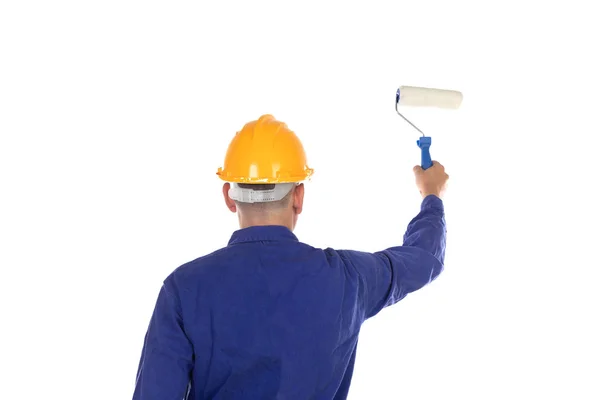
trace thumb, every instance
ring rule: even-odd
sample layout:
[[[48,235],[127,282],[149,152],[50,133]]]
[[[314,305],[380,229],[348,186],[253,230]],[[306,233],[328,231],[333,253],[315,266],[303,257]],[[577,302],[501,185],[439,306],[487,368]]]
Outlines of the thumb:
[[[416,165],[415,167],[414,165],[413,172],[416,174],[414,175],[418,175],[422,173],[423,171],[422,167],[420,165]]]

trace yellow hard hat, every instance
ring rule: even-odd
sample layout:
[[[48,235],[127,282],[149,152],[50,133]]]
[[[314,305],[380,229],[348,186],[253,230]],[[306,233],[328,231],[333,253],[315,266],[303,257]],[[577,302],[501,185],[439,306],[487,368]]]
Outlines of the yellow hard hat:
[[[289,129],[286,124],[267,114],[262,116],[257,120],[249,122],[237,133],[230,143],[225,158],[223,167],[218,169],[217,175],[224,181],[242,183],[280,183],[299,182],[308,178],[313,174],[313,170],[307,166],[307,161],[305,152],[301,142],[294,132]]]

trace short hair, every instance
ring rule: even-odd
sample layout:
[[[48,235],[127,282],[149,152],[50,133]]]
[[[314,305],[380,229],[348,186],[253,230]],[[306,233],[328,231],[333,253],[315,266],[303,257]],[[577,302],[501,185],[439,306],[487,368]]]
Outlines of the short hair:
[[[284,209],[288,207],[290,203],[294,190],[293,188],[280,200],[276,201],[247,203],[235,200],[236,206],[241,209],[253,212],[267,212]],[[265,190],[274,190],[275,184],[257,184],[239,183],[237,184],[240,188],[247,189],[251,189],[256,191]]]

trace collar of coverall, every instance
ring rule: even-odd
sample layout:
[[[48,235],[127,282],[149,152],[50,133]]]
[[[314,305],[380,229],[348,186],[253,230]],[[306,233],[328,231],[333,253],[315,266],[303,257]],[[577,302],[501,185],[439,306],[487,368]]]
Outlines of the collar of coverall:
[[[298,241],[297,237],[288,227],[277,225],[270,225],[266,226],[253,226],[237,230],[232,235],[228,245],[247,242],[268,241]]]

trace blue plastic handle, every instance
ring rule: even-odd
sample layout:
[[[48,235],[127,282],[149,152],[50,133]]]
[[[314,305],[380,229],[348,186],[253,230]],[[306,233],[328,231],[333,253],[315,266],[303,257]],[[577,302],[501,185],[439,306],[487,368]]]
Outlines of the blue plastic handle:
[[[421,167],[424,169],[428,169],[433,165],[430,154],[429,149],[431,145],[431,137],[426,137],[424,136],[417,140],[417,144],[421,149]]]

